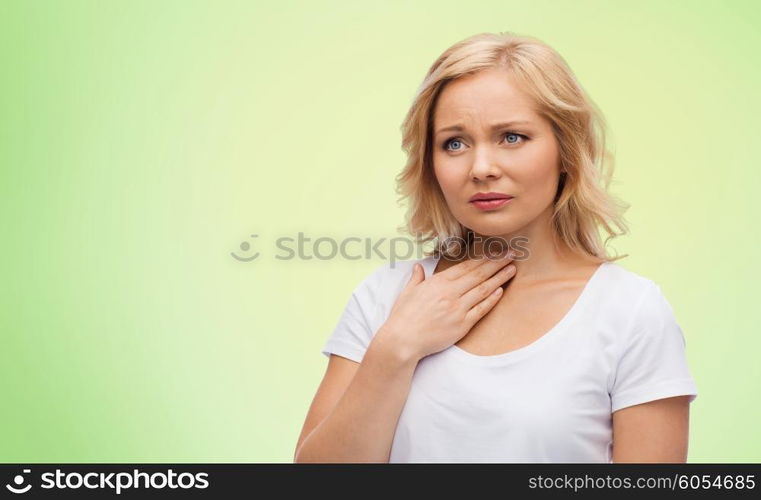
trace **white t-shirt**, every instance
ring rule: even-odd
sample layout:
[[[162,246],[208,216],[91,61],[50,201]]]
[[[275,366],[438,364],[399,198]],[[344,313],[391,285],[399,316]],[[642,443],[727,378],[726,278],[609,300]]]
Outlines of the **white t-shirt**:
[[[416,367],[406,401],[396,427],[389,462],[486,462],[501,463],[524,462],[612,462],[612,411],[657,399],[687,394],[691,403],[697,396],[697,389],[687,364],[685,338],[658,284],[609,261],[600,265],[566,315],[544,335],[523,348],[492,356],[474,355],[454,345],[421,359]],[[373,271],[353,291],[335,329],[321,351],[327,356],[333,353],[360,363],[374,334],[386,320],[397,297],[410,278],[413,264],[422,263],[427,278],[432,275],[439,257],[385,263]]]

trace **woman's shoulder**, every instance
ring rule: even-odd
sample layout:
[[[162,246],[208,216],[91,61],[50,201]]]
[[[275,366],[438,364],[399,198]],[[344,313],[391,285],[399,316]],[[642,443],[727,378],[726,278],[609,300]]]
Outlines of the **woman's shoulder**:
[[[620,316],[626,318],[630,328],[645,327],[665,322],[675,322],[673,310],[658,281],[644,274],[630,270],[624,266],[615,262],[606,262],[602,282],[597,300],[599,305],[606,306],[607,310],[620,312]]]
[[[613,261],[607,261],[602,264],[604,271],[601,276],[602,288],[609,294],[619,299],[624,299],[635,300],[658,288],[658,283],[653,279],[643,274],[631,270],[623,265]]]
[[[432,275],[437,263],[437,258],[432,256],[400,260],[388,260],[375,266],[356,287],[353,294],[359,302],[378,308],[382,318],[387,315],[411,277],[415,264],[420,264],[423,268],[426,279]]]
[[[370,295],[375,300],[400,291],[409,280],[415,264],[421,264],[426,273],[426,277],[430,276],[435,266],[435,259],[432,257],[423,257],[423,258],[400,260],[389,260],[377,265],[368,273],[364,277],[357,286],[355,292],[360,291]]]

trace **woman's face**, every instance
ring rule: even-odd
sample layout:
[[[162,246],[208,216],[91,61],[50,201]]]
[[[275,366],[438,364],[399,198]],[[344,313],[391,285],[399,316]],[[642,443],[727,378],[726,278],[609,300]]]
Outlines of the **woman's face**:
[[[531,100],[514,85],[509,74],[503,69],[490,69],[449,82],[440,95],[434,111],[432,160],[435,174],[451,212],[460,223],[482,236],[502,236],[514,234],[537,236],[537,224],[549,221],[559,179],[559,154],[558,145],[550,123],[534,112]],[[479,206],[470,201],[473,194],[495,192],[514,197],[499,207]]]

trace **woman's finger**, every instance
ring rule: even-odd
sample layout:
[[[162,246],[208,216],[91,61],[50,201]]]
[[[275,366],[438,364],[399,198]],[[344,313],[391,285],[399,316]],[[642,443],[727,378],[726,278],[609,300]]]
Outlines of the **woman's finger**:
[[[478,303],[467,312],[465,316],[465,321],[468,331],[484,316],[494,307],[502,295],[503,291],[501,287],[497,287],[493,292],[488,295],[485,299]]]
[[[516,268],[513,263],[498,270],[493,276],[472,288],[460,298],[466,309],[470,309],[486,298],[497,288],[515,275]]]
[[[483,261],[469,272],[451,281],[450,286],[457,292],[458,296],[464,295],[472,289],[477,287],[495,274],[496,272],[510,264],[514,259],[511,257],[500,257],[496,258],[483,258]]]

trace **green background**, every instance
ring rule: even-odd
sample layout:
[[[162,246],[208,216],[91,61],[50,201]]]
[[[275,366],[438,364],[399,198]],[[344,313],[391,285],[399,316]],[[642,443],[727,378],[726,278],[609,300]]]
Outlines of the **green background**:
[[[7,462],[233,462],[290,462],[305,415],[328,361],[320,352],[354,286],[384,259],[278,259],[277,237],[393,238],[405,212],[396,202],[394,178],[404,164],[399,127],[415,91],[432,61],[451,44],[478,32],[512,31],[537,37],[559,50],[607,118],[617,162],[612,192],[627,202],[631,234],[613,241],[611,249],[631,256],[618,263],[660,283],[686,336],[689,362],[700,393],[691,410],[690,462],[761,461],[761,403],[759,396],[761,334],[755,314],[760,276],[757,202],[761,178],[759,149],[761,10],[757,2],[459,1],[376,2],[0,1],[0,224],[2,243],[0,302],[0,460]],[[230,254],[249,255],[261,252],[255,261],[239,262]]]

